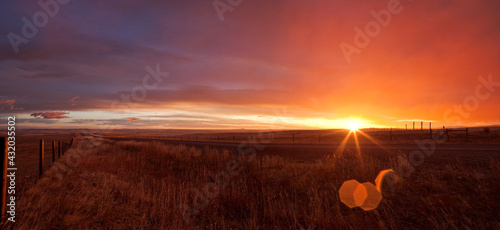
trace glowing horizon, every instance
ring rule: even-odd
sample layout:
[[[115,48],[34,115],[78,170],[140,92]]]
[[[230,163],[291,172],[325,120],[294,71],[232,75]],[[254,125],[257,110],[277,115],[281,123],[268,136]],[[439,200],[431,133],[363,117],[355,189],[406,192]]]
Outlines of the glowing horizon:
[[[42,10],[37,3],[18,1],[7,3],[0,10],[5,19],[0,21],[2,35],[0,61],[0,119],[16,114],[26,128],[121,128],[144,129],[156,128],[213,129],[321,129],[382,128],[411,126],[413,121],[424,121],[424,128],[431,122],[436,126],[488,126],[500,124],[500,57],[497,50],[500,32],[497,13],[500,9],[499,1],[448,2],[396,1],[389,7],[387,1],[363,2],[328,1],[303,2],[292,0],[269,2],[248,2],[227,13],[223,22],[210,3],[160,2],[139,5],[127,3],[82,1],[64,5],[36,34],[27,39],[23,17],[31,19],[33,14]],[[89,18],[87,8],[95,11],[95,17]],[[28,40],[13,40],[12,33]]]

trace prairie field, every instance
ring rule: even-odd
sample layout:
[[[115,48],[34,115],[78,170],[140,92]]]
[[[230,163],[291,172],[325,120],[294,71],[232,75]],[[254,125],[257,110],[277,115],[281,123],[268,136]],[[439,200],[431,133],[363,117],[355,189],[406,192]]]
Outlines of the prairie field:
[[[22,197],[24,192],[29,188],[35,184],[39,176],[39,162],[40,140],[44,138],[44,170],[48,169],[52,163],[52,141],[56,141],[56,150],[55,154],[57,160],[58,154],[58,141],[69,143],[74,133],[64,130],[40,130],[36,131],[32,130],[27,131],[21,130],[17,132],[16,141],[16,155],[15,162],[17,166],[16,177],[16,196],[18,199]]]
[[[223,0],[201,1],[120,1],[20,0],[0,2],[0,30],[4,33],[0,61],[0,170],[2,176],[0,229],[162,229],[228,229],[298,230],[331,229],[491,229],[500,230],[500,47],[500,0],[462,1],[350,1],[332,0],[314,1],[292,0],[264,1]]]
[[[459,149],[464,146],[453,142],[445,146],[450,150],[440,152],[439,148],[421,164],[411,167],[410,150],[399,150],[384,154],[371,149],[359,151],[348,144],[343,151],[330,150],[330,154],[318,154],[308,160],[296,150],[289,158],[286,150],[297,149],[295,145],[280,149],[269,146],[241,152],[232,148],[214,147],[209,144],[198,144],[152,140],[141,137],[134,140],[116,140],[77,134],[76,142],[70,150],[58,160],[61,164],[48,168],[41,179],[37,180],[37,158],[18,163],[34,170],[29,178],[33,181],[22,194],[18,206],[16,226],[7,224],[4,228],[27,229],[430,229],[500,229],[498,217],[500,210],[500,158],[497,144],[493,146],[493,150],[482,150],[485,154],[478,154],[472,161],[469,154],[448,146],[455,146]],[[391,188],[385,187],[381,190],[382,199],[375,209],[366,211],[358,207],[350,208],[339,200],[339,190],[345,181],[355,179],[361,183],[374,182],[380,170],[393,169],[398,179]],[[497,132],[492,132],[493,140],[487,143],[495,143]],[[480,146],[485,144],[470,143],[465,146]],[[71,139],[70,135],[52,137]],[[35,137],[31,142],[37,147]],[[266,148],[274,150],[266,153]],[[272,153],[278,150],[282,153]]]
[[[237,130],[117,130],[109,131],[103,130],[96,134],[99,136],[129,139],[148,139],[161,140],[205,142],[230,142],[239,143],[243,141],[247,141],[251,138],[258,138],[259,135],[272,135],[272,140],[268,143],[301,144],[338,144],[344,139],[348,131],[340,129],[320,130],[242,130]],[[407,144],[412,143],[417,139],[423,139],[430,138],[429,128],[427,127],[421,130],[419,128],[415,130],[395,129],[363,129],[362,132],[368,134],[379,142],[388,144],[393,143]],[[500,127],[492,127],[490,128],[478,127],[469,129],[469,139],[466,143],[466,138],[465,132],[454,132],[450,133],[447,143],[463,144],[465,143],[471,144],[500,143]],[[372,142],[363,135],[358,135],[359,143],[370,143]],[[443,135],[443,130],[434,128],[432,131],[434,135]]]

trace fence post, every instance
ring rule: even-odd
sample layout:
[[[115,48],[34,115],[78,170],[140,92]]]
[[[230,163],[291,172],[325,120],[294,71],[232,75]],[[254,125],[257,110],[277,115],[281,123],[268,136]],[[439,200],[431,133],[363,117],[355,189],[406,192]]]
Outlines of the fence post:
[[[44,141],[42,138],[40,141],[40,146],[39,163],[39,179],[40,179],[43,173],[44,161]]]
[[[445,139],[449,141],[449,137],[448,132],[445,127],[446,126],[443,126],[443,130],[446,137],[447,138]]]
[[[415,122],[413,122],[413,130],[415,130]]]
[[[220,141],[220,136],[216,136],[219,137],[217,139],[219,143]]]
[[[423,131],[423,121],[421,121],[421,131]]]
[[[52,141],[52,166],[54,164],[55,160],[55,141]]]
[[[408,124],[405,124],[406,130],[407,131],[408,130],[407,125]]]
[[[7,182],[8,154],[8,138],[3,136],[0,140],[0,151],[2,151],[0,157],[2,161],[1,167],[2,179],[2,184],[1,199],[1,215],[2,219],[6,214],[6,208]]]
[[[466,140],[468,143],[468,128],[466,128]]]
[[[294,139],[294,134],[292,134],[292,143],[294,143],[295,137]]]
[[[392,126],[390,129],[390,140],[392,143]]]
[[[61,141],[58,141],[58,158],[62,157],[61,156],[61,149],[62,149],[61,145]]]
[[[430,134],[430,138],[433,139],[432,133],[432,129],[431,122],[429,122],[429,128]]]

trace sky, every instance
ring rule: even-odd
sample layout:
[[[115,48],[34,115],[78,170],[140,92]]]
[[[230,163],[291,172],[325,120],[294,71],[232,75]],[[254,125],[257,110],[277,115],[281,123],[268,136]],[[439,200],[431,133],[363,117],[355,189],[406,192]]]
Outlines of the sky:
[[[436,126],[476,126],[500,124],[500,15],[500,2],[493,0],[463,1],[456,0],[432,1],[403,0],[371,1],[294,0],[134,1],[17,0],[0,2],[0,86],[0,119],[16,116],[18,126],[25,128],[99,128],[116,129],[125,128],[252,129],[345,128],[350,123],[358,123],[363,127],[402,127],[415,121],[433,122]]]

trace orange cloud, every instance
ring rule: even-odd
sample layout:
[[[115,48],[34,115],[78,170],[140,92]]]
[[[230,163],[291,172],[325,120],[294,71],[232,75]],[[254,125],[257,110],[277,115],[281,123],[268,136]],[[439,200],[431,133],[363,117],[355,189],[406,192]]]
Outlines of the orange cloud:
[[[134,117],[130,118],[126,121],[128,122],[132,122],[138,120],[140,120],[140,118]]]
[[[68,112],[36,112],[38,113],[33,113],[29,116],[32,116],[38,119],[38,118],[53,119],[58,119],[69,118],[69,117],[64,115],[69,114]]]
[[[16,108],[14,107],[15,99],[0,99],[0,111],[7,110],[22,110],[25,108]]]

